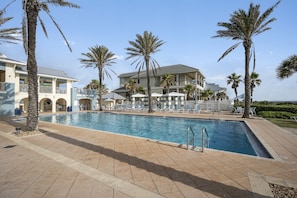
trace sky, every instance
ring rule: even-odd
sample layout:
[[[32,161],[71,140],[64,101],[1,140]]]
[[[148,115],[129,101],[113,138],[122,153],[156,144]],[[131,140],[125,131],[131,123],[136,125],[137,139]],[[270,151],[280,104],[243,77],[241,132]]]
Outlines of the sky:
[[[248,10],[250,3],[260,4],[261,13],[276,3],[278,0],[242,0],[238,1],[230,0],[187,0],[183,1],[175,0],[152,0],[148,1],[130,0],[98,0],[94,1],[72,0],[71,2],[78,4],[80,9],[56,7],[50,7],[51,13],[61,28],[72,48],[72,52],[69,51],[61,35],[48,16],[42,11],[40,16],[47,27],[48,39],[44,34],[39,23],[37,29],[37,36],[36,57],[38,66],[62,70],[79,81],[72,86],[82,88],[94,79],[98,79],[98,69],[83,67],[79,60],[84,57],[81,53],[88,53],[90,47],[104,45],[118,57],[115,64],[110,67],[117,75],[112,75],[112,79],[105,78],[104,83],[110,91],[120,87],[118,76],[123,73],[137,71],[136,67],[131,64],[133,60],[127,59],[126,47],[130,47],[129,42],[136,40],[136,34],[141,34],[145,31],[151,32],[165,43],[160,47],[160,51],[152,56],[161,66],[182,64],[199,69],[206,78],[206,82],[218,84],[219,86],[227,88],[227,95],[231,98],[235,97],[234,90],[227,83],[227,77],[233,73],[244,76],[244,52],[242,44],[218,63],[218,60],[222,54],[237,41],[220,38],[212,38],[221,27],[217,26],[217,22],[229,22],[231,14],[239,9]],[[277,19],[268,26],[272,29],[253,38],[256,54],[256,66],[255,70],[262,82],[254,91],[254,101],[297,101],[297,74],[282,80],[276,78],[276,69],[282,62],[290,56],[297,53],[297,28],[296,24],[297,14],[297,0],[283,0],[269,17]],[[0,28],[21,27],[23,12],[20,0],[18,0],[6,9],[5,17],[15,17]],[[17,44],[0,43],[0,52],[9,58],[25,62],[27,58],[21,43]],[[12,0],[0,0],[0,9],[4,8]],[[244,93],[244,84],[240,83],[238,90],[239,95]]]

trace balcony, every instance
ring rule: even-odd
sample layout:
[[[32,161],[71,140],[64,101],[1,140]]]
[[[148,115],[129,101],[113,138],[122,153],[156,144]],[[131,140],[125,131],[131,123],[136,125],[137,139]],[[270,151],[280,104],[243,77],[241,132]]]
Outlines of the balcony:
[[[56,87],[56,93],[59,94],[66,94],[67,92],[66,88],[64,88]]]
[[[20,84],[20,90],[18,91],[23,92],[28,92],[28,84]]]
[[[53,91],[51,90],[53,90],[52,87],[53,86],[40,86],[39,94],[40,93],[53,93]]]

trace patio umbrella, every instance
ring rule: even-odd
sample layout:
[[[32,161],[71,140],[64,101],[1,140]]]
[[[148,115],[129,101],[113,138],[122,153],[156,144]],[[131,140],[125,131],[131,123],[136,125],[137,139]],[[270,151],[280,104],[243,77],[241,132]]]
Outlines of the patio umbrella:
[[[110,98],[108,98],[103,101],[109,102],[113,102],[114,100]]]
[[[181,93],[174,92],[170,92],[170,93],[164,95],[167,96],[172,96],[170,97],[175,96],[185,96],[185,94]]]
[[[137,98],[138,96],[138,98],[145,97],[145,95],[143,94],[138,93],[131,96],[133,98]]]

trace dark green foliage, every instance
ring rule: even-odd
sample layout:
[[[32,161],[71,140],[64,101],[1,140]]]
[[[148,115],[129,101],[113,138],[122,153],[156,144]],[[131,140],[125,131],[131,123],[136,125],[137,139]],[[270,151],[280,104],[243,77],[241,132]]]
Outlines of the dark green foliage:
[[[256,104],[251,105],[255,107],[256,107],[256,111],[257,113],[261,111],[271,111],[282,112],[286,112],[294,114],[297,114],[297,105],[291,104],[279,104],[281,105],[273,104],[268,105]]]
[[[258,111],[257,114],[258,116],[266,118],[277,118],[286,119],[290,119],[291,116],[295,116],[295,114],[289,112],[281,111]]]

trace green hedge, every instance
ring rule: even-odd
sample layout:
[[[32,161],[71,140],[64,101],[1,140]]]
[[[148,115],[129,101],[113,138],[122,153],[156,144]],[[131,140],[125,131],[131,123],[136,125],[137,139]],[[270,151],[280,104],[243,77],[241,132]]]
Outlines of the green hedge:
[[[250,105],[256,107],[256,111],[258,115],[258,112],[264,111],[268,111],[285,112],[289,112],[293,114],[297,114],[297,105],[292,104],[284,105],[267,105],[255,104]]]
[[[290,112],[280,111],[258,111],[257,114],[258,116],[266,118],[277,118],[286,119],[290,119],[291,116],[295,116],[296,115]]]

